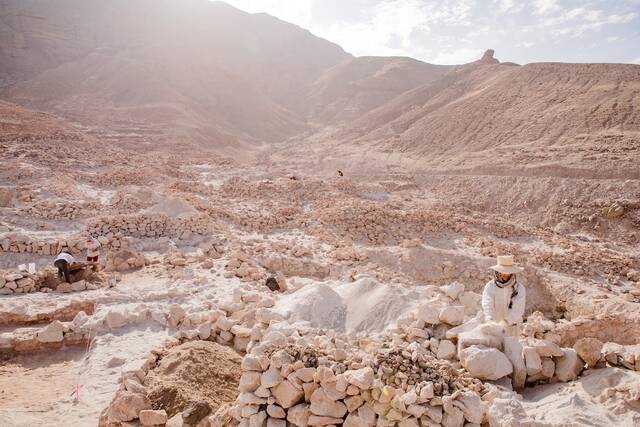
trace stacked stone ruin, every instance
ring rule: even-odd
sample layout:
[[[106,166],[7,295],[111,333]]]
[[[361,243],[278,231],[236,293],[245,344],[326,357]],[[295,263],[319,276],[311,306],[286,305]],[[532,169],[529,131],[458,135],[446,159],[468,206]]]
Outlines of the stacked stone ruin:
[[[458,282],[442,288],[432,288],[432,298],[407,317],[400,319],[396,328],[371,336],[346,336],[335,331],[317,329],[305,324],[291,324],[271,308],[275,302],[272,296],[248,283],[235,291],[233,302],[212,304],[188,312],[176,305],[166,314],[150,314],[154,319],[182,330],[161,349],[152,352],[137,371],[123,373],[120,389],[101,417],[101,426],[117,426],[139,419],[142,425],[152,425],[150,420],[167,420],[166,411],[153,408],[145,393],[144,378],[167,348],[191,340],[205,339],[229,346],[244,355],[238,398],[233,405],[220,408],[204,425],[220,427],[226,425],[286,427],[290,425],[404,426],[402,427],[480,425],[492,418],[491,403],[496,395],[495,386],[483,381],[505,381],[517,389],[533,383],[574,380],[584,369],[607,364],[633,369],[640,367],[640,351],[634,346],[623,346],[607,343],[593,351],[590,343],[578,343],[572,348],[562,348],[553,332],[555,323],[536,313],[529,318],[521,337],[505,337],[497,325],[481,324],[477,316],[480,295],[467,291]]]
[[[84,247],[84,241],[79,237],[71,237],[68,239],[57,239],[37,240],[18,234],[6,234],[0,237],[0,248],[2,252],[27,253],[36,255],[51,256],[57,255],[61,250],[65,249],[74,255],[81,252]]]
[[[135,214],[131,215],[118,215],[102,217],[89,221],[86,227],[86,231],[94,237],[105,237],[110,238],[116,236],[129,236],[142,238],[169,237],[187,239],[194,235],[205,235],[212,232],[211,225],[212,219],[205,215],[196,215],[187,217],[171,218],[163,214]]]
[[[85,203],[81,205],[72,204],[65,202],[41,201],[20,209],[20,214],[31,217],[52,220],[56,220],[65,219],[69,220],[84,216],[100,208],[99,204],[93,203]]]
[[[44,278],[38,275],[25,272],[7,271],[0,270],[0,295],[6,295],[35,292],[39,290],[44,280]]]
[[[27,271],[13,270],[0,270],[0,295],[24,294],[38,292],[51,292],[66,293],[97,289],[105,284],[106,278],[101,274],[95,274],[92,272],[83,274],[83,278],[70,283],[63,282],[56,268],[46,267],[32,273]]]

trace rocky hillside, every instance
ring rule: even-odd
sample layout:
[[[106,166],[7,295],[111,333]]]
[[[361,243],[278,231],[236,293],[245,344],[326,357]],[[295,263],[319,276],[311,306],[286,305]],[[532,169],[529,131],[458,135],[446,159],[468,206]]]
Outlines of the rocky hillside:
[[[86,134],[99,136],[102,142],[124,142],[137,147],[164,142],[174,145],[194,142],[230,153],[294,138],[295,144],[310,140],[314,145],[302,147],[307,157],[311,150],[323,151],[326,140],[338,142],[340,150],[328,147],[327,156],[360,156],[361,146],[372,156],[401,153],[415,165],[434,171],[493,174],[497,166],[520,175],[621,178],[638,177],[640,66],[619,64],[500,64],[489,49],[479,61],[459,66],[436,66],[409,58],[353,57],[338,46],[297,27],[265,14],[248,14],[223,3],[204,0],[6,0],[0,3],[0,98],[32,109],[50,112],[83,126]]]
[[[429,64],[411,58],[401,57],[360,57],[337,65],[324,72],[311,88],[305,104],[310,110],[310,117],[322,123],[344,123],[359,117],[365,113],[383,105],[405,92],[412,89],[438,80],[455,67]]]
[[[223,3],[204,0],[166,1],[144,0],[62,0],[54,2],[42,0],[7,0],[0,6],[0,97],[34,108],[56,112],[82,123],[104,126],[126,135],[148,135],[173,141],[187,139],[218,144],[242,141],[278,140],[303,131],[305,123],[294,111],[303,92],[327,69],[352,57],[338,46],[314,36],[307,31],[264,14],[246,14]]]
[[[640,117],[637,108],[640,97],[640,66],[620,64],[576,64],[542,63],[521,66],[480,62],[455,69],[435,81],[406,92],[378,108],[364,115],[341,131],[340,139],[374,144],[383,150],[404,152],[410,157],[423,159],[422,163],[439,170],[465,170],[494,174],[496,167],[519,169],[543,175],[561,175],[615,177],[637,176],[638,149],[640,145]]]

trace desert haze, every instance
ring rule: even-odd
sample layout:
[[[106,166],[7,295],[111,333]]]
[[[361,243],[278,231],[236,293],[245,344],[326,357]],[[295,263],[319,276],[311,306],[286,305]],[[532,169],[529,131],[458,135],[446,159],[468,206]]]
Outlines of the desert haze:
[[[0,0],[0,426],[127,426],[270,427],[343,425],[347,427],[640,426],[640,64],[510,63],[490,48],[473,63],[439,66],[408,57],[352,56],[338,45],[270,15],[246,13],[223,2],[200,0]]]

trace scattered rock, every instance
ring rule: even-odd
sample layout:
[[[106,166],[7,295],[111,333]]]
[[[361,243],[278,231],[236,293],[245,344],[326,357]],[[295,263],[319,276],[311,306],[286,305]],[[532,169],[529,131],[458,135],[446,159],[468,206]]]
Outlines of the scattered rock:
[[[38,341],[44,343],[60,342],[64,340],[63,339],[64,325],[60,321],[56,320],[38,331],[36,336]]]
[[[167,422],[168,418],[166,411],[162,410],[142,410],[139,414],[140,423],[144,426],[154,426],[163,425]]]
[[[585,361],[589,367],[595,366],[601,357],[601,352],[604,344],[599,340],[595,338],[581,338],[575,342],[573,348],[581,359]]]
[[[211,413],[211,407],[208,402],[204,401],[193,401],[187,403],[182,413],[182,418],[185,423],[193,425],[197,424],[198,422]]]
[[[577,353],[574,349],[562,349],[564,356],[555,358],[555,376],[559,381],[566,382],[576,379],[584,367],[584,363]]]
[[[121,390],[116,393],[115,397],[110,405],[107,414],[109,422],[122,422],[131,421],[137,419],[139,413],[143,410],[151,409],[151,402],[146,395],[134,393],[127,391]]]

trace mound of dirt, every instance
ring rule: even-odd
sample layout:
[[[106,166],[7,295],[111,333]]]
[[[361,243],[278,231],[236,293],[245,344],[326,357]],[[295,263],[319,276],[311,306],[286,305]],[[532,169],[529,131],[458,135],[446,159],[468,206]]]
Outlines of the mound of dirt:
[[[308,321],[313,327],[333,329],[349,333],[368,332],[378,332],[394,324],[397,319],[414,307],[416,301],[421,301],[419,292],[412,290],[407,290],[381,283],[369,277],[363,277],[351,283],[340,284],[333,286],[323,283],[316,283],[308,285],[293,293],[283,296],[276,304],[275,309],[293,321]]]
[[[342,331],[345,329],[346,316],[347,314],[345,305],[339,294],[330,286],[324,283],[316,283],[318,284],[308,285],[293,293],[283,297],[276,303],[276,310],[289,317],[291,321],[295,322],[300,321],[308,321],[313,327],[334,329]]]
[[[152,403],[154,409],[164,409],[171,416],[183,410],[188,402],[197,401],[208,401],[214,413],[223,403],[233,402],[238,394],[238,385],[241,374],[240,365],[242,358],[231,349],[209,341],[192,341],[173,348],[161,359],[156,369],[150,371],[145,381],[145,385],[149,391],[148,396]]]

